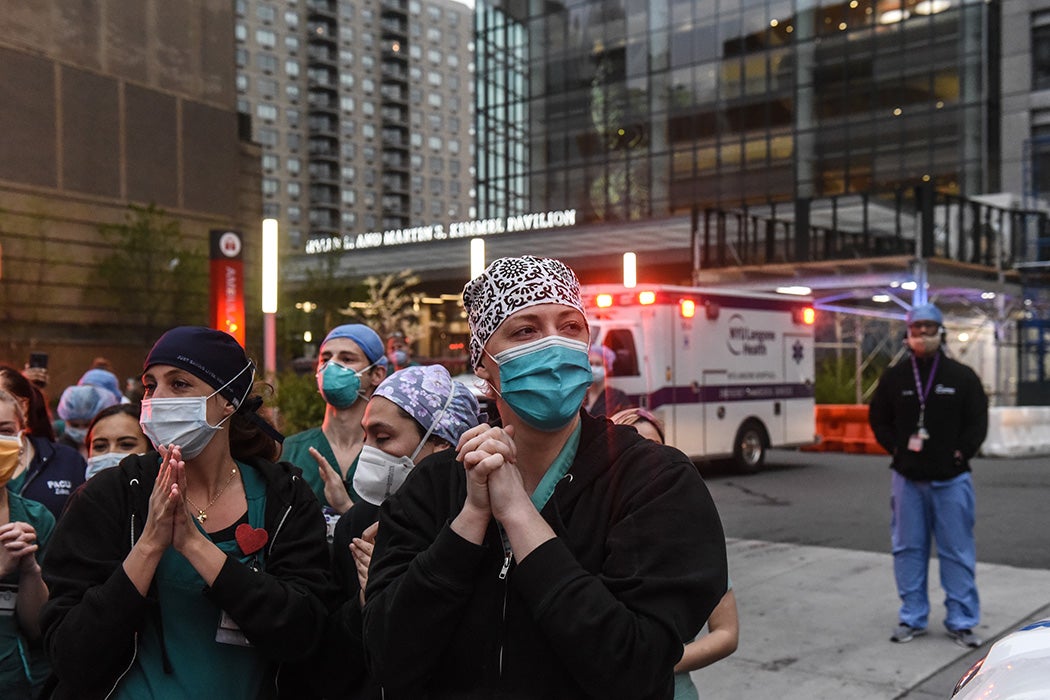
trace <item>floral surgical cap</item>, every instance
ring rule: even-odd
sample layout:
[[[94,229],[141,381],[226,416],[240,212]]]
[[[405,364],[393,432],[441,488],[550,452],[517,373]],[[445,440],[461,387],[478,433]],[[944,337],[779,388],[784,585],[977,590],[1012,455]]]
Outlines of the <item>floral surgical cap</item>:
[[[479,424],[479,407],[476,399],[465,385],[452,379],[446,369],[440,365],[407,367],[392,374],[379,385],[374,394],[389,400],[405,411],[425,429],[455,446],[465,431]]]
[[[483,273],[468,282],[463,291],[463,302],[467,312],[471,332],[470,351],[472,367],[477,367],[481,360],[485,343],[508,317],[525,308],[542,304],[559,304],[574,308],[585,314],[581,299],[579,282],[574,272],[559,260],[529,256],[501,258],[492,262]]]

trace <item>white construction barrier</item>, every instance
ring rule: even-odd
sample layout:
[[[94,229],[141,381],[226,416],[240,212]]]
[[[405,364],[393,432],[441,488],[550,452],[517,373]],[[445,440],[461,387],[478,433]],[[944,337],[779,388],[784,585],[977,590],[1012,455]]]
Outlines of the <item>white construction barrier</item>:
[[[989,409],[989,431],[981,449],[981,454],[985,456],[1010,457],[1050,455],[1050,407],[1037,406],[1025,407],[993,407]]]

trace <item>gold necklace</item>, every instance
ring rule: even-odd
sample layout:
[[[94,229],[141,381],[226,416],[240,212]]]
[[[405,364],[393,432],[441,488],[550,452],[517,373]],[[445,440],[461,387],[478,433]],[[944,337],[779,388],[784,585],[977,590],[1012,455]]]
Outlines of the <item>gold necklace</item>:
[[[199,513],[194,517],[203,525],[207,519],[206,510],[214,504],[223,493],[232,481],[237,472],[237,468],[233,468],[229,477],[226,482],[219,490],[209,503],[203,508],[198,507],[189,497],[187,492],[184,496],[184,500],[194,509]]]

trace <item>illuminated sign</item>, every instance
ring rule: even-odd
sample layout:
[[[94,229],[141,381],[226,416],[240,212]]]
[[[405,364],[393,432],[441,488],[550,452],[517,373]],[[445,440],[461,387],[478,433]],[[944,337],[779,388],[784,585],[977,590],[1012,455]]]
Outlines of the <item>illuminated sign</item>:
[[[305,249],[306,254],[313,254],[379,248],[465,238],[470,238],[519,232],[544,230],[574,226],[576,222],[576,209],[525,214],[498,218],[451,223],[447,225],[437,224],[400,229],[320,238],[307,241]]]
[[[244,301],[243,242],[240,232],[223,230],[211,230],[210,235],[210,311],[211,327],[222,330],[234,336],[243,347],[245,343],[245,312]]]

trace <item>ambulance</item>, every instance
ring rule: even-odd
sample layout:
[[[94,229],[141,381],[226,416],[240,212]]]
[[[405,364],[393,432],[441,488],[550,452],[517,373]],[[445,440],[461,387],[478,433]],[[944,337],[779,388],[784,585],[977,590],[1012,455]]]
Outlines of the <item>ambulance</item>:
[[[637,406],[647,408],[665,423],[666,441],[695,460],[731,457],[742,471],[755,472],[764,464],[768,448],[807,445],[815,442],[814,357],[814,311],[810,298],[777,294],[728,291],[724,289],[654,285],[631,288],[614,285],[587,285],[581,289],[592,335],[591,344],[606,346],[615,358],[606,383],[625,392]]]

